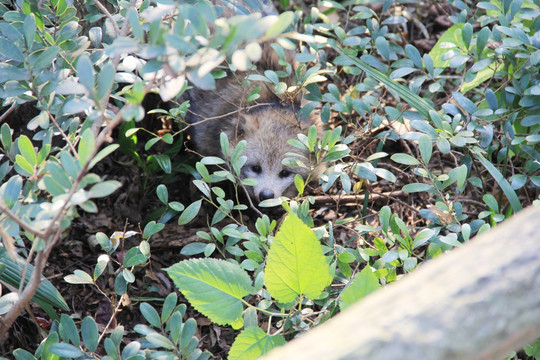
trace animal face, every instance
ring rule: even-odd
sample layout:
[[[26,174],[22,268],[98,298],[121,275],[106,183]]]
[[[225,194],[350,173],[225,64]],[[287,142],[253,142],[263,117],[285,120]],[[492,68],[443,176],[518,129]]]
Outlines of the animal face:
[[[300,174],[304,179],[310,170],[299,167],[290,167],[282,164],[283,159],[291,156],[287,152],[302,153],[302,151],[289,145],[287,141],[292,138],[296,138],[297,134],[306,131],[299,126],[294,113],[287,110],[270,108],[253,114],[243,115],[240,120],[241,138],[247,141],[247,145],[243,154],[248,158],[242,170],[242,176],[256,179],[259,184],[248,188],[251,197],[258,201],[284,196],[291,197],[297,193],[294,183],[295,174]]]

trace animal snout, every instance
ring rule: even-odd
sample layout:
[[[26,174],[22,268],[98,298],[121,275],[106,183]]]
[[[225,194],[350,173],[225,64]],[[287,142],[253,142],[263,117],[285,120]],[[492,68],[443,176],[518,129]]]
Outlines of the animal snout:
[[[267,199],[271,199],[275,197],[275,195],[273,191],[269,189],[263,189],[259,194],[259,200],[262,201]]]

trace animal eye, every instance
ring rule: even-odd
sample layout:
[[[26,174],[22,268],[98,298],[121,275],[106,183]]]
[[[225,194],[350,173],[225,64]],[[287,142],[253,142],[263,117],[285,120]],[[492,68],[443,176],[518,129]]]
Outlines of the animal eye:
[[[258,174],[261,173],[262,170],[260,165],[252,165],[251,168],[252,171]]]
[[[285,178],[290,176],[291,174],[291,172],[287,170],[282,170],[281,172],[280,170],[279,177],[281,178]]]

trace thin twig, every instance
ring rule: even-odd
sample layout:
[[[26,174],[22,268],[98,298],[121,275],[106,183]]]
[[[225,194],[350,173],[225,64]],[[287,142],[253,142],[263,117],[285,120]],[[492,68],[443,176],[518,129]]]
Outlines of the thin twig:
[[[7,118],[7,116],[14,111],[17,106],[17,104],[15,101],[6,112],[0,116],[0,123]]]

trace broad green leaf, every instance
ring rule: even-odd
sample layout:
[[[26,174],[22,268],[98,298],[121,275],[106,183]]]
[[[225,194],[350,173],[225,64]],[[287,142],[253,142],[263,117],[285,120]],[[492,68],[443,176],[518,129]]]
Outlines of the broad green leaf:
[[[256,359],[267,353],[272,349],[285,344],[286,342],[285,338],[280,334],[272,336],[268,335],[261,329],[257,327],[251,327],[242,331],[235,339],[230,349],[228,360],[247,360]]]
[[[367,266],[358,274],[357,274],[352,282],[343,292],[341,296],[340,307],[341,311],[344,310],[355,302],[366,296],[381,287],[378,279],[369,266]]]
[[[329,267],[325,260],[321,244],[311,229],[296,216],[288,214],[269,249],[265,273],[265,281],[267,289],[272,297],[281,302],[288,303],[296,299],[299,295],[303,294],[311,299],[317,298],[332,279],[329,272]]]
[[[207,258],[203,259],[194,259],[183,261],[165,269],[178,288],[193,307],[219,325],[231,324],[235,329],[242,326],[242,313],[244,309],[242,298],[251,293],[252,289],[251,280],[249,276],[239,265],[221,260]]]
[[[456,48],[462,47],[466,44],[464,44],[462,36],[460,36],[462,27],[463,29],[464,23],[457,23],[445,31],[443,35],[442,35],[429,53],[429,55],[433,61],[433,65],[438,68],[445,68],[449,66],[451,60],[442,60],[443,56],[447,53],[449,49],[445,47],[441,47],[441,44],[448,43],[454,44]]]

